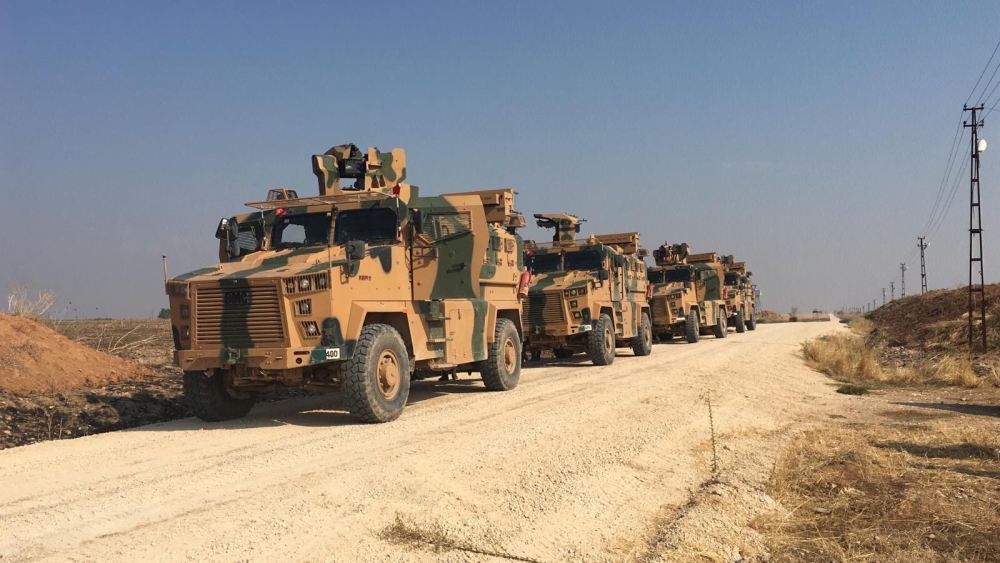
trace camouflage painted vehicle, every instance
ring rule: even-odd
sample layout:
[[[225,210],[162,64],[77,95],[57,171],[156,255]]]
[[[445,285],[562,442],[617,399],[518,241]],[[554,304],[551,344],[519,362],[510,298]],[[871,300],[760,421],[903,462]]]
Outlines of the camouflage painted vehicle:
[[[576,216],[561,214],[536,214],[537,224],[541,227],[555,229],[552,243],[525,242],[526,260],[531,277],[527,299],[523,300],[524,346],[527,353],[536,361],[544,350],[552,350],[557,358],[568,358],[579,352],[586,352],[595,365],[610,365],[614,360],[616,347],[631,346],[636,356],[650,355],[652,340],[647,292],[646,269],[639,246],[639,233],[627,233],[592,236],[586,239],[575,240],[580,221]]]
[[[726,257],[725,292],[727,309],[730,313],[730,322],[738,333],[744,333],[747,329],[755,330],[756,322],[754,302],[755,298],[755,292],[750,281],[751,272],[747,272],[745,262],[735,262],[731,255]]]
[[[683,336],[689,343],[696,343],[702,334],[710,333],[719,338],[725,338],[727,333],[727,311],[722,292],[722,282],[724,275],[723,265],[715,253],[690,255],[687,243],[670,245],[665,243],[653,252],[656,266],[648,268],[648,276],[653,288],[650,301],[653,331],[662,342]]]
[[[421,197],[417,187],[406,184],[405,154],[402,148],[383,153],[372,147],[364,154],[355,145],[341,145],[313,158],[313,169],[319,181],[319,195],[301,198],[289,190],[273,190],[266,201],[246,204],[258,211],[221,220],[216,233],[220,240],[221,263],[167,280],[177,366],[184,370],[184,392],[196,416],[211,422],[245,416],[260,392],[288,387],[345,392],[345,403],[353,416],[365,422],[384,422],[398,417],[407,401],[411,379],[434,374],[454,377],[457,370],[480,372],[487,390],[507,390],[517,386],[521,364],[521,327],[520,298],[527,290],[522,241],[514,229],[524,225],[524,217],[513,212],[514,193],[509,189]]]

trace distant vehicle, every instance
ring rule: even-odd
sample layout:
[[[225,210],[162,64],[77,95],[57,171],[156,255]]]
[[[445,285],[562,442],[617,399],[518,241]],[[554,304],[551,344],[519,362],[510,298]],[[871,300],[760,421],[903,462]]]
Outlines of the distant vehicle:
[[[220,263],[167,280],[177,367],[184,369],[184,393],[195,415],[209,422],[246,416],[260,392],[294,386],[319,391],[343,390],[346,404],[353,417],[366,422],[384,422],[397,418],[406,404],[412,377],[452,374],[457,370],[479,370],[488,390],[507,390],[517,386],[521,365],[521,296],[527,292],[522,240],[515,230],[525,224],[523,216],[513,212],[514,194],[511,188],[421,197],[418,187],[404,183],[406,166],[404,150],[362,152],[350,143],[313,156],[313,170],[319,181],[319,196],[300,197],[292,190],[271,190],[266,201],[246,204],[258,211],[221,220],[215,233],[220,242]]]
[[[630,346],[636,356],[645,356],[651,353],[652,339],[646,268],[642,258],[644,251],[639,248],[639,232],[602,235],[593,235],[585,239],[574,238],[580,229],[580,219],[567,214],[535,214],[538,226],[554,229],[553,242],[547,243],[525,242],[526,264],[532,276],[527,298],[523,302],[524,348],[533,360],[538,360],[543,350],[551,350],[557,358],[569,358],[584,351],[595,365],[610,365],[614,360],[616,347]]]
[[[750,281],[752,273],[747,271],[745,262],[735,262],[731,254],[723,259],[726,266],[725,281],[725,293],[726,305],[730,315],[730,322],[739,334],[749,330],[756,330],[756,316],[755,303],[756,293]]]
[[[722,285],[724,268],[716,253],[690,255],[688,244],[664,244],[653,252],[656,265],[648,269],[648,278],[653,287],[650,300],[654,333],[662,341],[668,341],[676,337],[684,337],[690,343],[698,342],[702,334],[710,333],[719,338],[725,338],[728,318]]]

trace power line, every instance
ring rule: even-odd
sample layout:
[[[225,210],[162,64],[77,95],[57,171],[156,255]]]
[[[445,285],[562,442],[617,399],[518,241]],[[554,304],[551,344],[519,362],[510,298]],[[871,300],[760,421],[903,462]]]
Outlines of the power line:
[[[926,233],[933,221],[942,201],[942,197],[945,192],[949,177],[955,161],[957,157],[958,141],[959,134],[963,128],[962,125],[962,114],[960,114],[954,137],[952,146],[949,152],[949,158],[944,171],[935,202],[927,221],[921,231],[922,233]]]
[[[1000,42],[999,41],[990,57],[980,76],[969,95],[965,103],[967,105],[980,83],[982,78],[985,74],[989,67],[1000,46]]]
[[[959,184],[969,164],[967,159],[963,164],[955,178],[950,195],[948,196],[946,205],[943,211],[929,233],[926,234],[927,241],[931,241],[940,229],[958,192]],[[970,145],[966,145],[967,149]]]

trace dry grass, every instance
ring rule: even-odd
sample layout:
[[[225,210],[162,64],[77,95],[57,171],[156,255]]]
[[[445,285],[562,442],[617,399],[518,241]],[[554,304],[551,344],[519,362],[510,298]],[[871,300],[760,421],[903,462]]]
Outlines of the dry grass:
[[[132,359],[151,349],[158,350],[172,350],[173,346],[169,320],[68,320],[49,324],[53,329],[70,339],[102,352],[108,353]]]
[[[775,465],[769,487],[770,494],[784,505],[784,511],[759,519],[754,525],[766,534],[774,561],[989,561],[1000,561],[1000,486],[1000,437],[986,429],[949,428],[906,430],[884,426],[862,430],[834,426],[803,432],[790,446]]]
[[[7,297],[7,312],[10,316],[21,317],[37,320],[44,316],[48,310],[55,302],[56,295],[55,291],[39,291],[33,295],[33,293],[28,286],[19,285],[8,288]]]
[[[426,524],[421,525],[402,515],[397,513],[393,522],[379,533],[380,538],[391,543],[412,548],[430,549],[436,553],[441,553],[449,551],[460,551],[472,554],[531,563],[541,563],[536,559],[510,554],[494,547],[485,547],[476,545],[472,542],[456,538],[439,523],[432,521]]]
[[[949,385],[976,388],[988,380],[977,376],[970,361],[966,358],[947,355],[905,366],[887,367],[880,365],[877,351],[858,335],[839,333],[804,342],[802,349],[803,354],[812,367],[840,381],[857,385],[896,384]],[[852,323],[852,328],[862,333],[871,331],[871,322]]]

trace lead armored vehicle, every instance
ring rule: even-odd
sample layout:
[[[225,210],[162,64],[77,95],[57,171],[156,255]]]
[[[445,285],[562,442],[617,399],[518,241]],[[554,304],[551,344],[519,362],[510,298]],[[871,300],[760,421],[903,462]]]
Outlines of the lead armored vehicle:
[[[221,220],[217,230],[221,263],[167,280],[176,365],[184,370],[184,393],[195,415],[209,422],[246,416],[260,392],[290,387],[343,392],[346,406],[354,417],[366,422],[384,422],[398,417],[407,401],[412,375],[442,374],[454,376],[456,371],[479,371],[487,390],[508,390],[518,385],[522,337],[519,289],[526,294],[522,241],[515,231],[525,220],[513,211],[514,193],[509,189],[425,196],[406,182],[405,154],[402,148],[383,153],[372,147],[365,152],[350,144],[335,147],[311,160],[319,185],[319,195],[302,197],[290,190],[272,190],[267,200],[246,204],[255,211]]]
[[[559,214],[535,214],[538,226],[554,230],[553,242],[547,243],[525,242],[526,260],[531,277],[527,299],[523,303],[524,346],[532,359],[539,360],[542,350],[551,350],[557,358],[569,358],[584,351],[595,365],[609,365],[615,360],[615,348],[629,346],[637,356],[650,355],[652,340],[647,289],[646,269],[639,246],[639,234],[634,232],[604,235],[593,235],[585,239],[574,238],[580,229],[579,219],[573,215]]]

